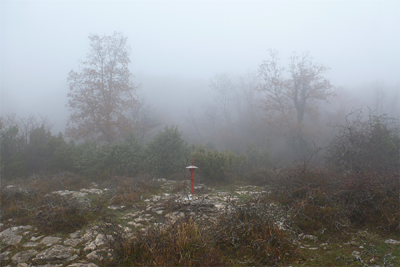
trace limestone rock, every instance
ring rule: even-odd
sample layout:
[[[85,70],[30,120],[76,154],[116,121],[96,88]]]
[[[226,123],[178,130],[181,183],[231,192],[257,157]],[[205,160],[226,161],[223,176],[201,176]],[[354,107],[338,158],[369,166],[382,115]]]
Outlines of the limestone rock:
[[[18,226],[9,228],[5,230],[0,233],[0,237],[3,237],[5,235],[15,234],[14,235],[21,233],[24,230],[29,230],[33,227],[29,225],[26,226]]]
[[[94,242],[97,247],[104,245],[108,240],[112,240],[113,239],[111,235],[104,236],[106,235],[103,234],[98,234],[96,237],[95,241]]]
[[[93,251],[86,256],[88,258],[86,259],[93,260],[102,260],[103,258],[102,256],[97,254],[97,251]]]
[[[64,265],[60,264],[46,264],[44,265],[37,265],[33,266],[27,265],[22,267],[61,267]]]
[[[47,245],[48,246],[52,246],[50,245],[56,244],[60,242],[62,238],[49,236],[48,237],[44,237],[40,243],[43,244]]]
[[[9,245],[15,245],[21,242],[22,238],[22,236],[18,235],[20,233],[25,230],[29,230],[33,227],[29,225],[27,226],[22,226],[12,227],[5,230],[0,233],[0,240],[4,243],[5,243]]]
[[[86,241],[92,240],[96,237],[98,233],[94,228],[92,229],[86,230],[85,234],[80,238],[84,241]]]
[[[100,195],[103,194],[103,190],[99,189],[82,189],[79,191],[92,194],[96,194]]]
[[[384,242],[387,244],[396,245],[400,245],[400,241],[399,241],[392,239],[388,239]]]
[[[80,257],[76,254],[67,259],[68,262],[73,261],[79,258]]]
[[[33,237],[35,236],[31,237],[31,241],[36,241],[42,238],[43,237],[45,236],[43,235],[42,235],[38,237]]]
[[[64,245],[71,246],[71,247],[75,247],[82,242],[82,239],[78,238],[70,238],[72,239],[68,239],[64,241]]]
[[[22,251],[17,253],[12,257],[12,261],[15,263],[24,262],[28,261],[34,257],[38,254],[38,251],[34,250],[28,250],[26,251]]]
[[[40,243],[34,242],[28,242],[22,245],[25,247],[34,247],[38,245]]]
[[[74,263],[67,266],[68,267],[99,267],[96,264],[92,263]]]
[[[0,261],[4,261],[9,259],[8,255],[12,252],[9,251],[4,251],[6,252],[0,253]]]
[[[10,235],[6,235],[2,237],[2,242],[7,244],[10,245],[15,245],[21,242],[22,238],[22,236],[11,234]]]
[[[91,241],[87,242],[85,247],[84,250],[85,251],[91,251],[95,249],[96,249],[96,245],[94,241]]]
[[[54,245],[48,249],[36,255],[36,257],[32,260],[35,261],[42,260],[51,261],[68,259],[68,258],[72,257],[75,253],[79,254],[79,250],[74,249],[70,247],[66,247],[61,245]]]
[[[73,239],[77,238],[79,236],[80,232],[80,230],[78,230],[75,232],[70,234],[70,238]]]
[[[175,212],[172,212],[165,215],[165,219],[169,222],[171,223],[175,223],[178,219],[183,218],[185,216],[183,212],[178,212],[179,211]]]

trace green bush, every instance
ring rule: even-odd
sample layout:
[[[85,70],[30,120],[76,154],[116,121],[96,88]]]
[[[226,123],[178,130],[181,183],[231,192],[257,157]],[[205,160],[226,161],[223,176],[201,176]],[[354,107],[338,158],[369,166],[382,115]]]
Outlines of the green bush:
[[[269,152],[266,148],[262,148],[258,147],[253,143],[248,142],[247,145],[246,153],[248,160],[248,165],[249,169],[254,170],[254,169],[265,168],[269,160]]]
[[[186,160],[189,155],[189,148],[187,144],[182,137],[182,133],[178,131],[177,127],[166,127],[163,131],[158,133],[152,141],[148,143],[145,153],[145,158],[146,170],[157,175],[168,176],[180,171],[185,167]]]
[[[7,178],[11,178],[27,176],[32,173],[51,172],[66,170],[64,164],[61,159],[59,151],[64,150],[67,145],[61,133],[57,136],[51,134],[43,125],[39,127],[34,127],[25,133],[21,133],[18,125],[14,125],[7,128],[3,126],[0,133],[1,153],[1,176]]]
[[[228,151],[220,151],[216,150],[212,151],[208,150],[203,146],[198,146],[192,153],[191,158],[192,156],[194,164],[199,168],[199,173],[203,176],[205,180],[212,181],[224,181],[228,173],[237,172],[239,173],[246,168],[247,164],[247,158],[243,155],[239,155],[239,156],[232,152]]]
[[[110,168],[113,175],[118,175],[133,176],[139,173],[142,169],[143,162],[142,151],[142,145],[137,141],[136,137],[132,134],[124,141],[120,143],[115,144],[111,146],[108,154],[106,158],[104,163],[104,167]]]
[[[113,144],[100,145],[92,142],[87,142],[76,147],[74,154],[74,167],[79,173],[90,176],[101,176],[108,177],[114,175],[120,175],[133,176],[142,171],[143,160],[142,153],[142,146],[137,141],[134,135],[131,135],[125,140],[121,142]]]

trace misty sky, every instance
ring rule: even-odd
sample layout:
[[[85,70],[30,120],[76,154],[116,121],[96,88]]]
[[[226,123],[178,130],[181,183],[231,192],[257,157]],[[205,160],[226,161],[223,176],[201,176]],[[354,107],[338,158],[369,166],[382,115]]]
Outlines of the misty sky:
[[[68,112],[66,107],[68,87],[66,81],[70,69],[78,70],[78,59],[84,59],[89,49],[88,34],[110,35],[115,31],[121,32],[126,36],[131,47],[131,70],[136,77],[135,81],[142,84],[141,93],[147,97],[150,103],[160,104],[170,99],[174,101],[173,95],[180,94],[186,99],[198,97],[207,86],[208,80],[218,73],[236,74],[241,75],[254,70],[268,57],[268,49],[277,49],[285,61],[294,50],[300,53],[308,50],[317,62],[330,66],[329,78],[334,85],[356,86],[379,79],[390,85],[399,84],[400,78],[400,1],[203,1],[1,1],[1,114],[13,112],[26,117],[29,113],[46,115],[57,129],[63,129]]]

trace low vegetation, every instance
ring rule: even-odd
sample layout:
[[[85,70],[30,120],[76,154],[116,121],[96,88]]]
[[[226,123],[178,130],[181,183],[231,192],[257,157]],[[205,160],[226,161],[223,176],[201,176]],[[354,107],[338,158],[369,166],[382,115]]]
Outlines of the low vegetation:
[[[372,265],[395,266],[400,264],[400,247],[384,243],[385,239],[400,239],[399,168],[400,137],[398,129],[385,117],[371,117],[366,121],[356,120],[342,127],[327,149],[325,166],[313,166],[308,159],[295,167],[266,167],[267,153],[252,154],[250,165],[246,155],[238,155],[229,151],[210,150],[203,146],[188,146],[176,127],[166,128],[147,144],[141,144],[132,136],[113,144],[102,145],[91,143],[76,144],[66,142],[61,135],[53,136],[42,127],[25,136],[20,134],[16,126],[1,131],[1,175],[1,220],[4,227],[15,225],[32,225],[45,234],[65,234],[102,222],[102,231],[115,237],[110,244],[114,256],[101,263],[122,266],[239,266],[247,265],[262,266],[365,266]],[[145,230],[133,227],[131,235],[126,235],[118,218],[118,210],[128,206],[146,209],[146,200],[163,190],[156,178],[164,177],[179,180],[188,175],[185,166],[191,157],[199,168],[198,173],[208,188],[198,189],[197,193],[206,197],[217,183],[233,201],[211,221],[198,220],[188,215],[168,225],[155,218]],[[178,181],[169,188],[168,194],[187,193],[188,181]],[[256,185],[260,193],[256,195],[240,195],[235,186]],[[163,210],[171,212],[177,207],[174,196],[170,197]]]

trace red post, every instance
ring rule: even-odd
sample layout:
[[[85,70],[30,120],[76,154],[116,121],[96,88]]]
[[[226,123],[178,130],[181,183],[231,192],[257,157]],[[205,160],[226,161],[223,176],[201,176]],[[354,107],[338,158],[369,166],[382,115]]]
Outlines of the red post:
[[[191,193],[193,196],[194,192],[194,174],[195,168],[191,168],[190,170],[191,174]]]
[[[191,166],[185,167],[188,168],[190,170],[191,174],[191,193],[193,196],[194,192],[194,172],[197,167],[195,166],[193,166],[193,158],[191,161]]]

